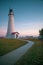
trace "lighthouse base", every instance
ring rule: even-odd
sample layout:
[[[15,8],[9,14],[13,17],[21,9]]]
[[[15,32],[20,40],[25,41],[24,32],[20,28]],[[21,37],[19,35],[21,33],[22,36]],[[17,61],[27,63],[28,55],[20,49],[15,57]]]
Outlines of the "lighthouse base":
[[[10,34],[8,34],[7,33],[6,38],[18,38],[19,33],[18,32],[14,32]]]

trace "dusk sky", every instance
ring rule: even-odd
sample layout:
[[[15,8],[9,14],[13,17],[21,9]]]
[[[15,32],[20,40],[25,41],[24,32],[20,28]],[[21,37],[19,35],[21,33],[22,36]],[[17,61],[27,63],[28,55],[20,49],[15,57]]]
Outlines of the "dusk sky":
[[[14,26],[15,24],[14,28],[16,32],[17,31],[21,34],[19,35],[23,35],[24,37],[24,35],[33,36],[38,36],[39,32],[40,29],[43,28],[43,0],[0,0],[0,36],[2,36],[6,34],[8,25],[8,20],[9,16],[8,18],[9,9],[13,9],[14,13]]]

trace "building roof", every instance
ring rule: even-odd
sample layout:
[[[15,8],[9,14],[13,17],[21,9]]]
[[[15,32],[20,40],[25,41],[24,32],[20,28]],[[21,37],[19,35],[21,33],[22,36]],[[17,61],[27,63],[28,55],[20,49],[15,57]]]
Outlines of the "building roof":
[[[14,35],[15,34],[20,34],[17,32],[13,32],[12,34]]]
[[[10,8],[10,12],[13,12],[12,8],[11,10]]]

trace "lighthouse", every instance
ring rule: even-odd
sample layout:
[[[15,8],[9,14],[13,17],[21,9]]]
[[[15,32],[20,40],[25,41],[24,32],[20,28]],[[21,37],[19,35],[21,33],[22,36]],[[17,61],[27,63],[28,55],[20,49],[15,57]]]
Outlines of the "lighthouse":
[[[14,13],[12,9],[10,9],[9,12],[8,16],[9,16],[8,24],[7,33],[6,37],[9,38],[17,38],[17,37],[19,33],[17,32],[15,32],[14,27]]]

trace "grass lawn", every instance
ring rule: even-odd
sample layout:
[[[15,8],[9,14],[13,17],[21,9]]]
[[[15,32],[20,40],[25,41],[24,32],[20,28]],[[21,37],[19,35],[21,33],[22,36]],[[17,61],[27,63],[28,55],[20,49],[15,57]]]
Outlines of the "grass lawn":
[[[13,65],[43,65],[43,41],[36,39],[28,39],[26,40],[31,40],[35,42],[35,43],[27,52],[24,56],[21,56],[23,57],[19,59],[21,60],[18,60],[16,64]]]
[[[17,48],[27,43],[26,41],[22,41],[17,39],[0,39],[0,56],[1,56]]]

